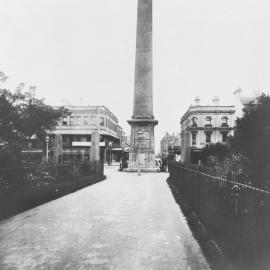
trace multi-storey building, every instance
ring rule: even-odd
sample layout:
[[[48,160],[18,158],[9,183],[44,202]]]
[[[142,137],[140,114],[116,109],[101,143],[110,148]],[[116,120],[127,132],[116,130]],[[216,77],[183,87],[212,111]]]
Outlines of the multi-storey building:
[[[85,161],[89,160],[89,156],[91,144],[91,135],[93,131],[99,130],[100,138],[100,146],[102,157],[104,161],[110,163],[113,161],[119,161],[120,159],[122,148],[122,140],[123,132],[121,127],[119,126],[117,117],[107,108],[104,106],[65,106],[70,112],[71,114],[61,119],[53,132],[54,142],[53,140],[54,148],[50,151],[56,162],[61,161]]]
[[[167,131],[165,135],[161,140],[160,143],[160,154],[163,155],[168,156],[170,150],[174,150],[178,152],[176,153],[182,152],[180,151],[181,143],[181,138],[179,134],[175,135],[174,134],[170,135]]]
[[[204,106],[200,104],[200,99],[197,97],[195,100],[195,104],[190,106],[187,111],[181,119],[181,158],[183,162],[197,162],[198,157],[197,153],[201,151],[207,144],[216,143],[226,143],[227,137],[233,135],[234,125],[234,120],[235,106],[224,106],[219,104],[219,98],[215,97],[213,100],[213,104]]]
[[[174,136],[169,134],[167,131],[165,135],[161,140],[160,143],[160,151],[161,155],[168,155],[168,152],[169,142],[173,140]]]

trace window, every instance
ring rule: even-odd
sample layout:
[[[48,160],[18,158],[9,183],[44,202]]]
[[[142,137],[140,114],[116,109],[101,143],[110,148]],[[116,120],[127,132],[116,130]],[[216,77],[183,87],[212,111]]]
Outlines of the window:
[[[90,116],[90,125],[95,125],[96,121],[95,123],[96,120],[96,117],[94,116]]]
[[[77,125],[82,125],[82,117],[81,116],[77,116]]]
[[[211,132],[205,132],[206,138],[206,143],[211,143]]]
[[[192,146],[196,145],[196,140],[197,134],[196,133],[192,133]]]
[[[100,126],[104,126],[104,117],[100,117]]]
[[[87,142],[87,137],[86,136],[82,136],[81,139],[82,142]]]
[[[212,120],[210,116],[208,116],[205,118],[206,122],[205,126],[211,126],[212,124],[211,125],[211,120]]]
[[[75,117],[74,116],[70,116],[70,125],[75,125]]]
[[[228,126],[228,118],[229,117],[225,116],[221,118],[222,122],[222,126]]]
[[[225,143],[227,142],[228,132],[222,132],[222,142]]]
[[[197,117],[192,117],[191,122],[192,120],[192,126],[195,127],[197,126]]]
[[[89,117],[88,116],[84,116],[83,119],[83,124],[85,125],[89,125]]]
[[[62,123],[65,127],[68,123],[67,117],[64,117]]]
[[[63,135],[62,138],[62,142],[65,144],[70,143],[70,139],[69,136],[65,135]]]

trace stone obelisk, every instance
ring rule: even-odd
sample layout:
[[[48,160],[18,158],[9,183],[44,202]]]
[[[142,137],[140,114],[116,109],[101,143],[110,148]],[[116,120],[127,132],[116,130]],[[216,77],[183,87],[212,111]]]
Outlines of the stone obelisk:
[[[125,171],[137,171],[139,167],[141,171],[156,171],[160,170],[156,166],[155,160],[154,137],[154,128],[158,123],[158,121],[154,119],[153,112],[153,95],[152,72],[152,0],[138,0],[137,30],[136,53],[135,74],[134,93],[133,114],[132,119],[127,122],[131,125],[131,128],[129,162],[128,167]]]

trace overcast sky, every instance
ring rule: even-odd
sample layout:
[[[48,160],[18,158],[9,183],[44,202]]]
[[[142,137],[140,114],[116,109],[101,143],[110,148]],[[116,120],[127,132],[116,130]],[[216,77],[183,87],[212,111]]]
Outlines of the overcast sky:
[[[38,98],[44,97],[47,103],[54,105],[60,105],[64,99],[75,105],[80,104],[80,98],[84,104],[107,106],[118,118],[125,131],[129,134],[131,130],[125,120],[131,119],[134,78],[137,0],[0,0],[0,24],[1,28],[0,57],[0,70],[10,77],[5,83],[6,88],[14,89],[21,82],[31,85],[36,85]],[[259,91],[270,93],[270,0],[153,0],[154,27],[154,113],[160,124],[155,128],[157,145],[165,132],[180,132],[180,118],[188,108],[195,96],[200,96],[203,104],[210,103],[213,96],[218,95],[224,105],[234,104],[233,90],[241,87],[246,95]]]

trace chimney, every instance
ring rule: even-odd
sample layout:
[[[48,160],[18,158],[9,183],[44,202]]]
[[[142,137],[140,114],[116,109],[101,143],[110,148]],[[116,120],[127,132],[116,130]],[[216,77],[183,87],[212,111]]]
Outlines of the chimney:
[[[197,96],[194,100],[196,106],[199,106],[200,104],[200,98]]]
[[[212,101],[214,106],[219,106],[219,104],[220,100],[218,96],[215,96]]]

